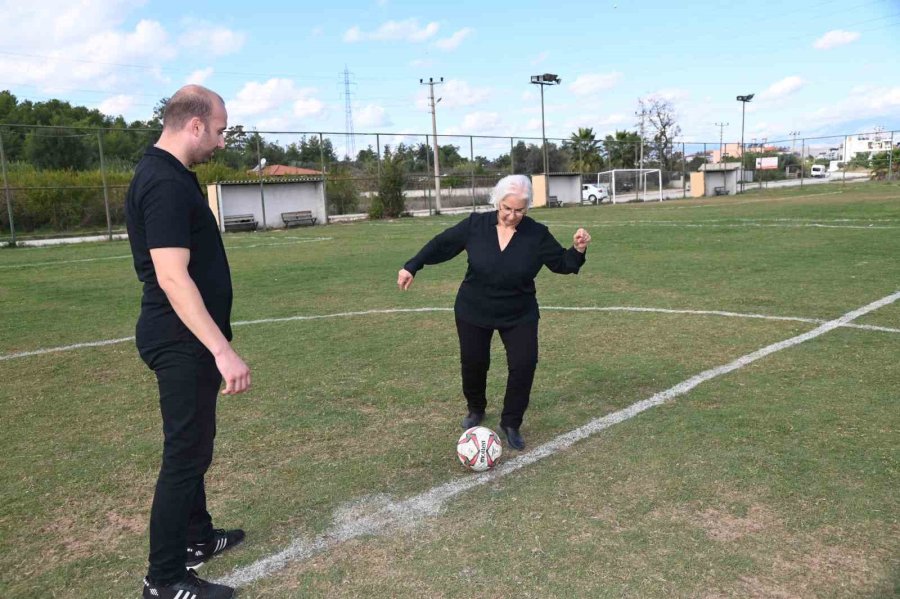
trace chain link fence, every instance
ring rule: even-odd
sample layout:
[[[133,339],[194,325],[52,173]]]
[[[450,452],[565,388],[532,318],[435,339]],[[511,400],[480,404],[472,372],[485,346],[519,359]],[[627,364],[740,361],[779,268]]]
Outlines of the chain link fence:
[[[257,132],[235,127],[227,132],[225,149],[218,151],[211,162],[195,167],[202,185],[229,180],[262,179],[262,184],[282,174],[276,168],[288,167],[287,173],[324,178],[328,217],[375,214],[387,171],[396,172],[402,192],[402,215],[476,209],[487,204],[492,186],[507,173],[536,174],[545,171],[542,138],[471,135],[440,135],[436,145],[432,134],[285,132]],[[627,131],[603,139],[547,138],[549,172],[581,175],[582,183],[603,184],[618,201],[642,201],[691,197],[690,174],[709,164],[739,164],[739,192],[782,185],[807,185],[819,180],[844,181],[859,177],[894,180],[900,173],[900,131],[877,131],[830,137],[802,137],[798,134],[775,140],[750,138],[740,142],[676,142],[662,148]],[[124,202],[129,182],[144,150],[158,139],[158,129],[111,129],[0,124],[0,173],[5,210],[0,210],[0,239],[14,246],[17,239],[94,234],[109,237],[124,231]]]

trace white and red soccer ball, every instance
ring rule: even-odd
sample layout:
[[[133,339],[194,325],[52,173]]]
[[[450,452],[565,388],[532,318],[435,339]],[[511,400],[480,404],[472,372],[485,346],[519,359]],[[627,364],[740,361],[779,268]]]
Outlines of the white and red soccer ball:
[[[466,430],[459,439],[457,445],[457,454],[460,461],[467,469],[478,472],[486,471],[494,467],[502,454],[502,447],[499,436],[491,429],[481,426],[476,426]]]

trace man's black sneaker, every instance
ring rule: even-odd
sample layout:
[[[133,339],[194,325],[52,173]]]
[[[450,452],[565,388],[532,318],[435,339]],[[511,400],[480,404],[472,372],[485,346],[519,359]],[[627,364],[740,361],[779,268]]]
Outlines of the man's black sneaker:
[[[214,529],[213,539],[207,543],[195,544],[188,544],[187,551],[186,566],[189,568],[198,566],[215,556],[220,554],[224,551],[238,544],[244,539],[245,535],[244,531],[240,529],[227,530],[223,529]]]
[[[186,579],[170,585],[156,585],[145,578],[143,582],[143,599],[231,599],[234,595],[234,589],[228,586],[212,583],[199,578],[192,569],[188,569]]]

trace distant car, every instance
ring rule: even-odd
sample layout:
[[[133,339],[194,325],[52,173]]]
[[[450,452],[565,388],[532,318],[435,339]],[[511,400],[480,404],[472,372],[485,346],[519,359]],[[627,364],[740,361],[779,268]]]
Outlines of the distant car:
[[[810,176],[816,178],[823,178],[828,176],[827,167],[826,165],[816,164],[811,167],[810,172]]]
[[[582,203],[598,204],[605,199],[609,199],[609,193],[605,186],[592,184],[582,184]]]

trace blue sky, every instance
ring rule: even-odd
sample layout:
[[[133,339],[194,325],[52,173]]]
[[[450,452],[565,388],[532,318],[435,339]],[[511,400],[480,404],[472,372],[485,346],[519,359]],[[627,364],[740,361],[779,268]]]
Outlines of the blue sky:
[[[445,78],[436,89],[438,133],[540,137],[540,92],[529,76],[546,72],[560,75],[562,84],[545,89],[547,137],[566,137],[578,127],[592,127],[599,136],[635,125],[638,97],[660,96],[673,102],[685,141],[719,141],[718,123],[726,123],[725,140],[740,139],[741,107],[735,95],[756,93],[746,112],[745,139],[785,139],[792,130],[804,136],[835,135],[881,127],[900,130],[900,0],[834,0],[781,2],[641,1],[610,0],[537,2],[354,0],[342,2],[208,2],[66,0],[0,1],[4,35],[0,39],[0,88],[34,101],[58,98],[134,119],[147,119],[157,101],[187,82],[204,83],[225,97],[231,123],[267,131],[345,131],[344,68],[349,70],[354,129],[358,132],[430,133],[427,87],[419,85],[419,78]],[[487,142],[480,142],[475,154],[493,154]],[[360,137],[354,142],[357,150],[374,141]]]

